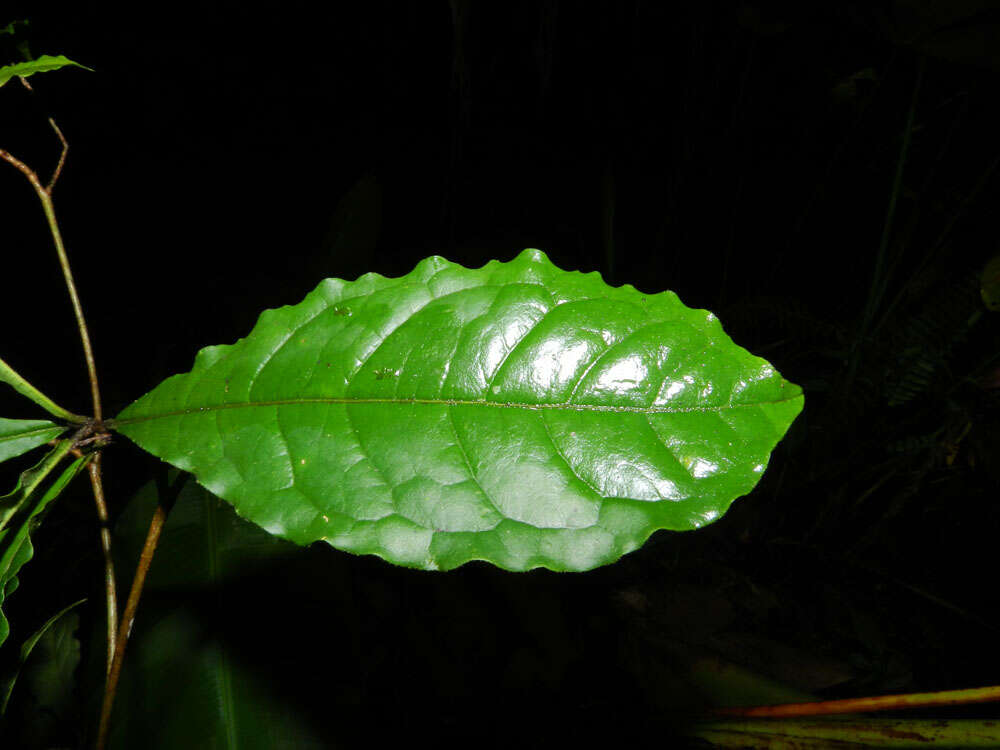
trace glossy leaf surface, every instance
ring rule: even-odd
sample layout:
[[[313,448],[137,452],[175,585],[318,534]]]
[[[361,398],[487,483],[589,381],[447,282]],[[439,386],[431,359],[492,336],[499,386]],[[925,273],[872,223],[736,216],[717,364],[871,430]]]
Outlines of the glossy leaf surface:
[[[265,312],[250,335],[233,345],[202,349],[191,372],[168,379],[129,407],[110,425],[150,452],[195,476],[201,484],[233,504],[237,512],[271,532],[301,544],[322,540],[351,552],[377,554],[394,563],[427,569],[449,569],[478,558],[508,569],[586,570],[613,561],[642,544],[657,529],[692,530],[721,517],[733,500],[755,486],[774,447],[803,406],[802,392],[762,360],[733,344],[712,312],[686,308],[672,292],[645,295],[630,286],[608,287],[597,273],[562,272],[538,250],[526,250],[513,261],[470,270],[439,257],[428,258],[400,279],[367,274],[353,283],[329,278],[297,305]]]
[[[66,429],[47,420],[15,420],[0,418],[0,462],[19,456],[59,436]]]

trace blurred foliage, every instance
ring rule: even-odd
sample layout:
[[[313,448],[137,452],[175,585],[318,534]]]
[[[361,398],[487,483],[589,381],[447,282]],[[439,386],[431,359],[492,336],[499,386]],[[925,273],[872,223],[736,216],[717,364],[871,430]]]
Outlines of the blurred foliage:
[[[6,746],[31,748],[58,746],[73,737],[76,743],[82,743],[86,724],[82,715],[77,690],[76,671],[80,661],[81,644],[76,635],[80,620],[79,613],[71,612],[80,602],[65,608],[48,620],[21,648],[20,661],[3,682],[5,700],[13,694],[13,699],[6,707],[5,719],[0,732],[0,739]]]

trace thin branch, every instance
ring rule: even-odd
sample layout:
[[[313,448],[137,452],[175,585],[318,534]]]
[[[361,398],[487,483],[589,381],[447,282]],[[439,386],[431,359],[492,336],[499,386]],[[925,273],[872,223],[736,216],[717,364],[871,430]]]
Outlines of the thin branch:
[[[90,384],[94,418],[100,423],[103,417],[96,365],[90,338],[88,330],[68,259],[55,216],[54,208],[50,194],[43,190],[40,194],[46,215],[49,221],[68,292],[70,296],[80,335],[87,367]]]
[[[151,520],[124,611],[121,626],[118,630],[112,661],[107,676],[101,711],[97,740],[95,746],[96,750],[104,750],[110,728],[110,719],[121,671],[125,650],[132,627],[144,584],[168,511],[162,499],[157,505]]]
[[[168,484],[168,474],[164,467],[156,478],[158,501],[149,525],[145,542],[137,565],[122,619],[119,625],[111,668],[108,673],[103,698],[97,740],[95,744],[96,750],[104,750],[110,729],[110,720],[121,672],[126,647],[132,628],[147,573],[152,561],[164,524],[169,513],[190,475],[182,473],[172,484]]]
[[[67,140],[53,118],[49,117],[48,122],[55,132],[63,147],[57,165],[49,182],[46,187],[46,191],[50,196],[64,166],[69,148]]]
[[[100,538],[105,570],[105,580],[107,635],[107,660],[106,669],[109,674],[112,666],[117,640],[118,620],[117,622],[118,610],[115,572],[111,548],[111,538],[107,506],[104,495],[101,474],[101,463],[102,453],[98,451],[93,461],[88,465],[88,469],[100,527]]]
[[[105,582],[107,613],[108,658],[107,662],[108,682],[101,713],[101,732],[98,746],[103,748],[107,735],[107,726],[128,633],[134,616],[142,586],[166,513],[162,506],[158,506],[126,608],[126,621],[129,625],[123,630],[117,626],[117,599],[107,507],[103,490],[99,451],[88,467],[99,521],[101,525],[101,542],[105,565]],[[68,142],[53,118],[47,118],[62,145],[62,150],[56,167],[47,185],[43,186],[36,172],[23,162],[4,150],[0,150],[0,157],[22,172],[35,190],[42,205],[56,249],[76,320],[86,363],[93,407],[93,420],[83,428],[103,431],[102,423],[103,415],[96,365],[89,333],[53,205],[52,193],[63,169],[68,151]],[[30,86],[22,77],[21,82],[31,91]]]
[[[805,717],[798,719],[734,719],[728,718],[696,723],[681,731],[698,742],[697,747],[747,747],[760,748],[781,747],[812,748],[909,747],[1000,747],[1000,736],[995,719],[963,719],[943,718],[933,719],[875,718],[863,717],[858,719]]]
[[[50,180],[46,187],[46,191],[50,196],[63,168],[69,148],[68,143],[63,134],[55,122],[53,118],[49,117],[48,122],[55,132],[62,145],[62,151],[56,167]],[[34,93],[33,89],[26,77],[20,76],[19,79],[21,83],[29,92]]]
[[[55,180],[62,165],[62,159],[48,187],[43,186],[36,172],[7,151],[0,149],[0,157],[22,172],[34,188],[42,204],[54,242],[77,323],[86,361],[93,405],[94,418],[99,422],[103,419],[96,366],[89,334],[85,319],[56,217],[51,193]],[[56,128],[61,139],[62,133]]]
[[[44,189],[38,181],[37,176],[31,168],[5,150],[0,149],[0,157],[7,161],[24,174],[32,183],[36,190],[41,189],[44,193]]]
[[[781,717],[830,715],[924,707],[932,707],[1000,701],[1000,685],[925,693],[901,694],[765,706],[720,708],[710,712],[714,716],[766,717],[773,718]]]

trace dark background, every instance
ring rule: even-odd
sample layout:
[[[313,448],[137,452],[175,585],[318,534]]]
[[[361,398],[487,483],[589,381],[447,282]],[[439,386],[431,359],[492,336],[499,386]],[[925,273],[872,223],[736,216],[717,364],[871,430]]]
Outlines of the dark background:
[[[998,322],[979,300],[980,271],[997,252],[1000,13],[989,3],[450,2],[286,3],[256,12],[236,3],[176,4],[159,16],[136,4],[76,3],[56,10],[6,4],[0,24],[26,17],[32,54],[64,54],[95,69],[35,75],[32,95],[14,81],[0,90],[0,145],[48,175],[59,154],[44,117],[54,115],[72,147],[54,196],[98,357],[107,414],[115,413],[168,375],[188,370],[198,349],[246,336],[262,309],[296,303],[325,276],[403,275],[432,253],[473,267],[538,246],[562,269],[600,270],[607,281],[653,292],[671,288],[690,306],[712,308],[735,339],[806,389],[806,406],[757,490],[711,528],[687,534],[662,533],[615,566],[583,575],[505,574],[480,564],[433,576],[323,549],[281,584],[254,590],[255,613],[202,605],[204,626],[328,742],[394,729],[458,738],[478,726],[482,743],[516,734],[530,717],[546,717],[550,729],[660,730],[670,709],[711,703],[689,686],[694,656],[719,656],[818,695],[834,697],[1000,683],[995,627],[998,472]],[[75,328],[40,208],[23,176],[0,164],[2,357],[69,409],[85,412],[89,399]],[[22,636],[79,593],[92,596],[80,631],[87,663],[101,626],[100,568],[92,506],[82,488],[64,499],[37,536],[38,554],[6,608]],[[117,516],[157,463],[121,440],[105,456],[112,513]],[[326,661],[344,621],[373,637],[371,657]],[[76,713],[52,721],[55,735],[79,739],[88,709],[81,687]],[[3,392],[0,403],[5,417],[35,417],[33,407]],[[326,575],[350,582],[351,602],[323,593]],[[280,659],[260,644],[283,643]],[[336,692],[320,676],[335,672]]]

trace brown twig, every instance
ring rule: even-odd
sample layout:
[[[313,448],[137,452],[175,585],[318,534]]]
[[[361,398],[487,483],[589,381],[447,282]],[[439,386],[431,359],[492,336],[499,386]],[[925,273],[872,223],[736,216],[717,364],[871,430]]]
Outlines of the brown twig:
[[[62,151],[56,167],[50,180],[46,187],[47,194],[51,194],[63,168],[69,148],[68,143],[60,129],[52,117],[48,117],[48,122],[55,132],[62,145]],[[22,85],[30,92],[34,93],[33,87],[24,76],[18,78]]]
[[[118,613],[114,563],[111,550],[111,537],[108,512],[103,490],[101,471],[102,452],[97,451],[94,460],[88,465],[88,469],[100,527],[100,538],[105,570],[106,617],[107,623],[107,654],[106,671],[110,673],[113,661],[117,638],[118,623],[117,618]]]
[[[815,716],[953,705],[963,705],[975,703],[1000,701],[1000,685],[993,686],[926,693],[902,694],[766,706],[719,708],[710,713],[714,716],[741,717],[766,717],[770,718]]]
[[[50,180],[46,187],[46,191],[50,196],[52,192],[64,166],[69,149],[68,142],[53,118],[49,117],[48,121],[63,146],[59,160]]]
[[[125,650],[134,620],[145,579],[155,551],[168,512],[162,498],[157,505],[150,523],[145,542],[142,550],[123,615],[121,626],[118,630],[112,661],[108,674],[102,704],[97,740],[95,746],[96,750],[104,750],[107,740],[110,727],[110,719],[121,671]]]

